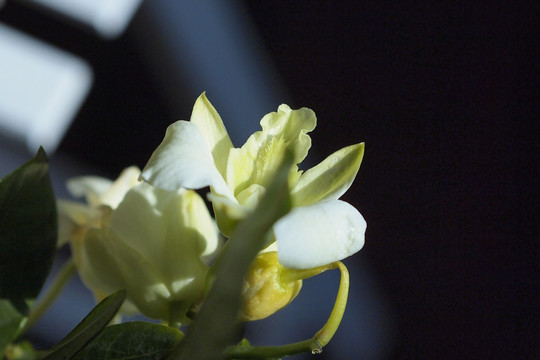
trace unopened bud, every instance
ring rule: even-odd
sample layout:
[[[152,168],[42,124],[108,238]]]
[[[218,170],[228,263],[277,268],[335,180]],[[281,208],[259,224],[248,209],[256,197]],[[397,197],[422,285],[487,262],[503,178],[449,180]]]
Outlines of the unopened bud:
[[[287,305],[294,299],[299,292],[302,286],[302,280],[287,281],[287,277],[281,276],[288,270],[279,263],[277,252],[266,252],[258,255],[252,264],[245,278],[242,292],[243,304],[241,308],[240,318],[245,321],[251,321],[265,318],[273,314]]]

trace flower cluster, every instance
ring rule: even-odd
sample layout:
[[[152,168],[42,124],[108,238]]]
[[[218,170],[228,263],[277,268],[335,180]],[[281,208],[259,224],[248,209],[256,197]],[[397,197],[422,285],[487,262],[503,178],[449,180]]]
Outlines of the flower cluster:
[[[187,312],[204,298],[211,258],[219,252],[219,232],[228,239],[240,222],[254,210],[265,193],[285,153],[293,153],[294,163],[289,172],[288,181],[293,209],[274,224],[267,248],[258,255],[245,279],[240,317],[245,320],[255,320],[269,316],[293,300],[300,290],[302,277],[294,274],[314,274],[324,270],[315,270],[343,259],[359,251],[363,247],[366,222],[353,206],[339,199],[351,185],[359,169],[365,146],[361,143],[340,149],[312,168],[303,172],[297,167],[305,158],[311,145],[309,134],[316,127],[316,117],[312,110],[305,108],[293,110],[285,104],[261,119],[262,130],[252,134],[241,148],[234,147],[219,115],[203,93],[195,103],[190,121],[177,121],[169,126],[162,142],[153,153],[142,172],[135,168],[128,168],[115,182],[93,177],[77,178],[67,185],[74,196],[86,196],[87,206],[66,202],[59,202],[61,217],[61,241],[70,240],[77,266],[83,280],[99,297],[119,289],[127,289],[129,301],[142,313],[150,317],[165,320],[185,321]],[[202,199],[192,190],[210,187],[208,198],[212,203],[215,219],[211,217]]]

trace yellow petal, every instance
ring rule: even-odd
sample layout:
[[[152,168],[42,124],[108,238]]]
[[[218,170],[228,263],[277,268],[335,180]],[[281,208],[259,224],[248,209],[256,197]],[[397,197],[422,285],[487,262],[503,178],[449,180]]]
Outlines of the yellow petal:
[[[294,154],[294,165],[300,163],[306,156],[311,145],[311,138],[306,134],[316,127],[316,117],[312,110],[305,108],[292,111],[288,105],[281,105],[277,111],[265,115],[261,121],[262,131],[255,132],[240,149],[231,150],[227,172],[227,183],[233,188],[236,195],[252,184],[267,185],[279,164],[286,149],[292,149]],[[299,174],[296,166],[293,166],[289,180],[295,183]]]

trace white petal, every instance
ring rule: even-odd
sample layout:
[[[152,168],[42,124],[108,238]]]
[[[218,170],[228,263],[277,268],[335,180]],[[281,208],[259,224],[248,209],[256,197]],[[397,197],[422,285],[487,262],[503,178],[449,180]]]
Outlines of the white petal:
[[[298,269],[308,269],[329,264],[347,257],[359,251],[364,244],[364,237],[367,224],[361,214],[352,205],[340,200],[327,200],[308,206],[295,208],[287,215],[278,221],[273,227],[278,246],[279,261],[286,267]]]
[[[100,196],[112,186],[113,182],[108,179],[96,176],[82,176],[69,179],[66,184],[69,193],[76,198],[84,197],[87,202],[90,206],[100,206]]]
[[[133,187],[139,184],[138,178],[141,172],[139,168],[135,166],[131,166],[123,170],[119,177],[115,180],[111,187],[104,192],[100,197],[101,204],[109,205],[113,209],[117,207],[123,199],[128,191]]]
[[[98,224],[102,213],[101,209],[92,207],[75,202],[65,200],[57,199],[58,229],[58,234],[57,247],[59,247],[71,240],[72,240],[74,234],[78,233],[77,229],[84,227],[92,227]]]
[[[175,191],[182,187],[190,189],[197,189],[212,186],[215,192],[234,199],[233,195],[216,167],[211,153],[199,129],[195,124],[185,121],[177,121],[168,127],[164,139],[152,155],[141,175],[142,179],[157,187],[170,191]]]
[[[141,172],[137,167],[133,166],[125,169],[114,182],[108,179],[96,176],[84,176],[72,178],[68,180],[66,186],[71,195],[75,197],[84,197],[89,205],[95,207],[102,205],[107,205],[114,209],[116,208],[130,188],[138,184],[137,178]]]
[[[193,123],[199,128],[213,156],[216,166],[221,173],[225,175],[226,171],[229,151],[233,146],[229,136],[221,118],[204,93],[196,100],[190,120]]]

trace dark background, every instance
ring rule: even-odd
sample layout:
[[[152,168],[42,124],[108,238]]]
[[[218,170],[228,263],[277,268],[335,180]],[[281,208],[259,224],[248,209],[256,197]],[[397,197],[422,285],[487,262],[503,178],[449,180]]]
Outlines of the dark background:
[[[538,312],[528,308],[533,298],[528,285],[538,284],[538,273],[528,272],[537,266],[538,244],[537,219],[538,183],[526,167],[538,164],[538,107],[532,96],[536,84],[532,70],[537,68],[537,33],[532,21],[533,9],[495,2],[491,4],[457,2],[449,6],[434,2],[418,4],[358,1],[293,5],[278,7],[274,4],[252,6],[252,10],[279,69],[297,104],[314,107],[320,120],[313,139],[318,149],[327,154],[340,145],[362,140],[366,142],[366,156],[353,192],[344,196],[360,209],[368,220],[368,233],[363,255],[369,258],[383,280],[383,286],[397,305],[400,321],[401,346],[394,352],[397,358],[516,358],[538,356]]]
[[[245,12],[250,15],[286,91],[281,101],[295,107],[307,106],[317,112],[318,126],[312,135],[314,150],[322,157],[348,144],[366,141],[366,154],[359,175],[344,199],[355,205],[369,221],[365,247],[358,256],[368,262],[379,291],[389,303],[396,329],[387,355],[391,358],[477,359],[482,358],[538,358],[538,308],[533,289],[538,286],[538,180],[538,104],[535,95],[538,64],[538,8],[523,3],[435,2],[416,3],[373,1],[245,1]],[[23,6],[8,4],[0,13],[1,20],[87,59],[95,70],[95,86],[58,150],[95,167],[111,178],[131,163],[142,166],[163,136],[165,127],[175,119],[187,118],[196,95],[188,92],[172,104],[149,66],[148,57],[138,44],[143,33],[152,32],[145,26],[145,3],[124,36],[106,43],[83,31],[73,30]],[[261,109],[261,115],[275,108]]]

